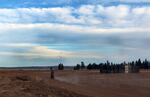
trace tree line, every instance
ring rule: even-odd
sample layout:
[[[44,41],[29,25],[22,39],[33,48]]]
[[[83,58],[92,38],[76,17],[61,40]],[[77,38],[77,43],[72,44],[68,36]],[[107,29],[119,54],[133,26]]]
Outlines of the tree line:
[[[81,64],[76,64],[78,65],[74,66],[74,70],[86,69],[91,70],[100,70],[101,73],[120,73],[124,72],[125,68],[125,65],[127,65],[131,66],[131,70],[134,72],[138,72],[139,69],[150,69],[150,62],[146,59],[143,61],[140,60],[142,59],[138,59],[138,60],[130,62],[127,63],[127,62],[120,63],[118,64],[111,62],[107,61],[104,63],[98,63],[100,64],[94,63],[89,63],[86,67],[84,62],[81,62]]]

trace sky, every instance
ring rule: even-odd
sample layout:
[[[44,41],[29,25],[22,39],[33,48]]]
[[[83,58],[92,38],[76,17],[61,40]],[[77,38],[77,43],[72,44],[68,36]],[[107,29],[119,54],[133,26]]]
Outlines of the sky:
[[[144,58],[150,59],[150,0],[0,0],[0,67],[12,67],[35,66],[49,66],[58,65],[59,62],[64,63],[64,65],[75,65],[83,60],[86,64],[95,62],[97,63],[104,62],[107,60],[117,63],[119,62],[136,60],[137,58],[146,59]]]

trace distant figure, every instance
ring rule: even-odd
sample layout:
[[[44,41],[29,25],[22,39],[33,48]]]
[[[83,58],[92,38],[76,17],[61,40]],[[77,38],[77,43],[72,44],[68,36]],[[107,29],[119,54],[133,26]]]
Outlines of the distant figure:
[[[54,71],[52,67],[50,67],[51,73],[51,79],[54,79]]]

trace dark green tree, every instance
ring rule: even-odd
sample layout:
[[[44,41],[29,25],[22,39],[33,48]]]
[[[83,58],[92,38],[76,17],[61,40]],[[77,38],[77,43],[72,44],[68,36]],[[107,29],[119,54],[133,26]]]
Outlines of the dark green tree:
[[[92,68],[92,66],[90,62],[89,65],[87,67],[88,70],[91,70]]]
[[[58,66],[58,70],[64,70],[64,66],[61,62]]]
[[[80,64],[77,64],[74,68],[74,70],[78,70],[82,68],[81,67]]]
[[[83,61],[81,63],[81,69],[85,69],[85,65]]]

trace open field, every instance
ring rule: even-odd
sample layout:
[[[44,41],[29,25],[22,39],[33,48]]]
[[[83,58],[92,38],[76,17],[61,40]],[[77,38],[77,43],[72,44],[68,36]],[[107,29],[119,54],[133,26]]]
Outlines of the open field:
[[[46,71],[42,71],[36,70],[37,71],[27,70],[26,71],[20,70],[1,70],[0,73],[0,97],[89,97],[87,96],[96,97],[149,97],[150,95],[150,72],[146,71],[135,74],[100,74],[99,71],[85,71],[87,70],[79,71],[66,70],[62,71],[55,71],[55,80],[50,80],[50,72],[45,70]]]

